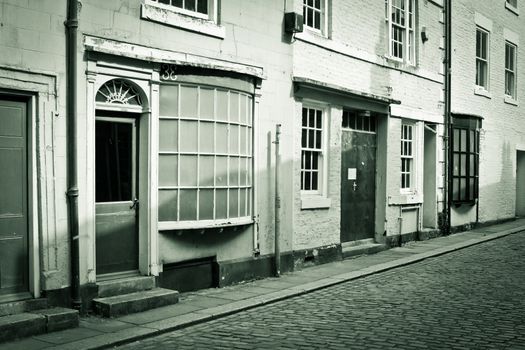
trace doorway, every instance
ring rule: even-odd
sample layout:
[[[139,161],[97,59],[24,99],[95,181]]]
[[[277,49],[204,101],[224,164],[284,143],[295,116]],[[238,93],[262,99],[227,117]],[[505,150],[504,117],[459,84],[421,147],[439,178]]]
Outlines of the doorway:
[[[97,275],[116,276],[129,273],[133,274],[138,272],[138,256],[139,252],[138,221],[139,202],[138,193],[138,151],[137,147],[138,121],[134,114],[111,112],[98,112],[95,123],[95,166],[96,256],[96,267]]]
[[[525,217],[525,151],[517,151],[517,156],[516,179],[516,216],[521,217]]]
[[[367,111],[343,111],[343,124],[341,146],[341,229],[341,243],[374,238],[375,232],[376,158],[376,140],[377,120],[376,116]]]
[[[422,223],[424,228],[437,228],[437,186],[436,165],[438,164],[437,153],[437,139],[436,135],[437,133],[435,124],[429,124],[425,123],[424,140],[424,158],[423,195],[423,219]]]
[[[29,292],[29,251],[28,247],[30,214],[29,207],[29,194],[30,188],[29,183],[28,114],[27,102],[0,97],[0,300],[10,299],[17,299],[16,295]]]

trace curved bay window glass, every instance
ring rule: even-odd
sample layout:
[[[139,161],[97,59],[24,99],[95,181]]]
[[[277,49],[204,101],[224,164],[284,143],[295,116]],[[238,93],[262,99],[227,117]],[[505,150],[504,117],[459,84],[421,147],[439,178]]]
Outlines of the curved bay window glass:
[[[474,204],[478,197],[479,179],[479,137],[480,121],[476,118],[466,118],[454,116],[453,120],[452,135],[452,201],[457,204],[468,203]]]
[[[159,171],[158,175],[159,187],[158,210],[159,220],[168,229],[203,227],[225,224],[242,224],[251,221],[252,171],[252,95],[231,89],[192,84],[180,83],[160,86],[159,149]]]

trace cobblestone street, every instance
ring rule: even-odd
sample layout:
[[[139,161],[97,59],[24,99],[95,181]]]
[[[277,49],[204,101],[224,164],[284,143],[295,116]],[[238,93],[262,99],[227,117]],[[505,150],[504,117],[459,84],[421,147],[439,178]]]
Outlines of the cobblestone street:
[[[525,349],[525,232],[478,245],[415,264],[385,272],[265,306],[123,346],[124,349],[263,349],[287,348],[374,349],[488,349]]]

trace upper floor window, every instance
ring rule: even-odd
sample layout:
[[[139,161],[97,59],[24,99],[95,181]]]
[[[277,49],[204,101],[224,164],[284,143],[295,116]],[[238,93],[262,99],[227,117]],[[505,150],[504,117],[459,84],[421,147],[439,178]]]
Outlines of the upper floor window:
[[[411,124],[403,122],[401,130],[401,190],[410,191],[414,186],[413,180],[414,178],[414,126]]]
[[[188,15],[205,19],[214,19],[214,5],[216,0],[149,0],[155,3],[167,5],[176,8],[177,12]]]
[[[517,8],[517,0],[506,0],[506,3],[510,6],[516,8]]]
[[[479,27],[478,26],[476,33],[476,85],[488,91],[489,84],[488,86],[489,59],[489,32]]]
[[[516,46],[510,42],[506,42],[505,47],[505,95],[506,95],[516,100]]]
[[[303,0],[303,15],[304,25],[311,29],[320,33],[325,33],[326,19],[325,20],[326,12],[326,0]]]
[[[313,194],[323,194],[323,188],[325,167],[324,156],[325,151],[324,132],[324,110],[312,107],[302,107],[302,127],[301,150],[301,190]]]
[[[386,0],[386,6],[389,31],[389,57],[415,65],[415,36],[416,14],[415,0]]]

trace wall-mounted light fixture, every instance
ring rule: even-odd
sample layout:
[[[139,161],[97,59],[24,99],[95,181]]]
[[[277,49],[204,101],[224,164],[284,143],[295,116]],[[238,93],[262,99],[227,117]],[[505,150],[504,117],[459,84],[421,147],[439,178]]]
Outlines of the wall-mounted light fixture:
[[[429,39],[427,35],[426,28],[425,26],[422,26],[421,31],[421,39],[424,44]]]

